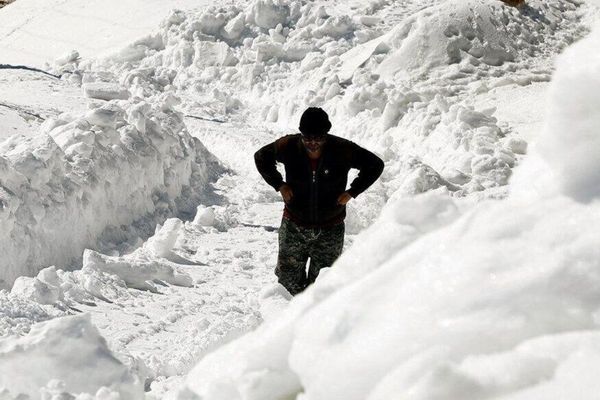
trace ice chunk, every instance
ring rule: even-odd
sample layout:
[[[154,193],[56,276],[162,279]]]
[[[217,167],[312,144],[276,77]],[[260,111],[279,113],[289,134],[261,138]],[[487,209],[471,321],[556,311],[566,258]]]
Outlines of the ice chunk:
[[[83,90],[85,95],[90,98],[104,100],[108,101],[115,99],[126,99],[130,96],[128,90],[115,83],[103,82],[93,82],[89,83],[85,83],[83,86]]]
[[[198,67],[215,66],[215,65],[224,66],[232,66],[237,64],[238,60],[233,54],[230,47],[225,42],[209,42],[203,41],[195,44],[195,54],[193,63]]]
[[[106,256],[91,250],[85,250],[83,258],[83,271],[91,269],[116,275],[123,279],[129,287],[155,292],[158,290],[152,281],[161,281],[172,284],[182,286],[193,286],[193,280],[189,274],[177,271],[176,269],[159,261],[149,260],[143,257],[138,258],[134,256],[126,257],[116,257]]]
[[[153,254],[157,257],[167,257],[171,252],[180,234],[180,231],[183,226],[183,222],[176,218],[170,218],[161,226],[157,226],[157,230],[154,236],[153,236],[144,244],[144,248]]]
[[[76,50],[71,50],[71,51],[67,53],[61,57],[57,58],[54,62],[57,67],[60,67],[72,62],[76,61],[79,57],[80,56],[78,51]]]
[[[290,12],[289,7],[283,0],[256,0],[252,7],[252,17],[257,26],[264,28],[273,28],[280,24],[285,24],[286,19]]]
[[[230,40],[235,40],[239,39],[242,33],[246,27],[245,22],[246,16],[244,13],[240,13],[228,22],[223,29],[223,37]]]
[[[10,293],[24,297],[41,304],[54,304],[62,298],[62,292],[60,287],[49,284],[37,278],[24,277],[20,277],[15,281]]]
[[[215,222],[215,213],[213,208],[200,205],[197,209],[196,215],[194,219],[193,223],[200,226],[213,226]]]

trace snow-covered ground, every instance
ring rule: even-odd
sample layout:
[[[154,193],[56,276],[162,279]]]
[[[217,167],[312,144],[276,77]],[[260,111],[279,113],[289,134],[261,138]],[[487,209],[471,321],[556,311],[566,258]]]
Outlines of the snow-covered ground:
[[[531,0],[519,10],[495,0],[345,1],[253,0],[220,4],[181,0],[148,2],[19,0],[0,10],[0,64],[24,65],[47,70],[0,69],[0,278],[7,289],[0,292],[0,398],[85,399],[305,399],[593,399],[597,394],[595,371],[600,365],[598,270],[598,150],[598,30],[573,46],[596,24],[597,6],[593,1]],[[292,300],[273,275],[282,205],[278,194],[262,182],[253,165],[253,151],[280,135],[296,131],[298,117],[307,106],[321,106],[332,116],[333,132],[376,151],[387,163],[382,179],[349,205],[345,254],[304,293]]]
[[[86,57],[95,57],[111,51],[152,31],[168,13],[172,8],[189,9],[210,5],[211,1],[185,0],[130,0],[126,2],[93,0],[83,2],[63,1],[27,0],[19,1],[4,8],[0,16],[0,48],[3,64],[24,64],[39,68],[75,48]]]

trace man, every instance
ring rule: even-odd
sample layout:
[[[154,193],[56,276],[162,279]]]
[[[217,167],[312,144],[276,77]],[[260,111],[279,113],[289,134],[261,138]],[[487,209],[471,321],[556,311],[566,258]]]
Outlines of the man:
[[[384,162],[376,155],[348,140],[328,134],[331,124],[325,111],[320,108],[308,108],[301,117],[299,128],[301,134],[287,135],[263,147],[255,153],[255,161],[258,170],[267,183],[282,195],[285,205],[281,226],[279,230],[279,253],[275,272],[280,283],[294,296],[314,282],[322,268],[330,267],[341,253],[344,239],[346,204],[365,190],[382,174]],[[348,173],[352,167],[360,171],[346,191]],[[286,181],[276,169],[276,162],[284,163]],[[306,262],[310,257],[310,267],[306,274]]]

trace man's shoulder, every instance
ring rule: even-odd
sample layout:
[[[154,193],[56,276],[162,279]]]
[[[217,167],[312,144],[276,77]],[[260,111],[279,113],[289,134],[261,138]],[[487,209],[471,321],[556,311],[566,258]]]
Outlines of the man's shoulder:
[[[352,143],[350,140],[342,137],[331,134],[327,134],[327,139],[338,143]]]
[[[301,138],[301,134],[300,133],[296,133],[294,134],[288,134],[279,138],[278,141],[287,141],[298,140]]]
[[[302,134],[290,134],[283,136],[278,139],[275,141],[278,151],[282,151],[289,147],[291,145],[297,144],[300,139],[301,135]]]
[[[350,148],[356,145],[355,143],[348,139],[333,135],[329,134],[328,135],[328,141],[334,145],[338,148]]]

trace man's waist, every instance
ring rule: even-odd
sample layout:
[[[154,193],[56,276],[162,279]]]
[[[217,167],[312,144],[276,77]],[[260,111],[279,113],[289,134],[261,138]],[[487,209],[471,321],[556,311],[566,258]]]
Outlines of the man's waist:
[[[344,222],[345,216],[346,216],[345,207],[341,206],[332,212],[333,215],[322,215],[314,221],[308,216],[304,215],[300,212],[292,210],[286,204],[283,213],[283,217],[295,223],[300,226],[310,228],[321,228],[334,226]]]

